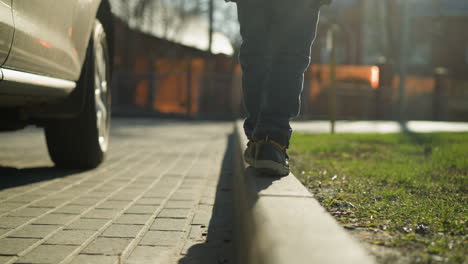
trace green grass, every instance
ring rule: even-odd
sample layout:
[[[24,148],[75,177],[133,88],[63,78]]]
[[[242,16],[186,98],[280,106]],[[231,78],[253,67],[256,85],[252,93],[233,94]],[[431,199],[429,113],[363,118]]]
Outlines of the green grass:
[[[374,235],[363,238],[369,243],[398,249],[404,255],[410,254],[416,259],[426,263],[440,262],[463,263],[468,255],[467,244],[468,214],[467,200],[468,196],[468,133],[400,134],[339,134],[335,135],[323,134],[306,134],[296,133],[292,139],[290,153],[293,172],[315,195],[323,206],[348,229],[371,231]]]

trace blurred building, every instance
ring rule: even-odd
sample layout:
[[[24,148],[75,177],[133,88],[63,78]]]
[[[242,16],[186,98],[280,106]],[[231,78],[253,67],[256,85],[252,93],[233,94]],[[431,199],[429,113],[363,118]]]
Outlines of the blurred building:
[[[439,1],[441,0],[432,2],[432,5],[424,6],[424,9],[420,9],[414,8],[414,12],[418,15],[415,20],[413,30],[414,31],[425,29],[431,44],[429,57],[432,58],[432,65],[436,67],[443,67],[448,69],[450,74],[453,78],[468,80],[468,34],[466,34],[468,27],[468,3],[464,0],[449,0]]]
[[[113,12],[116,16],[114,26],[113,46],[114,51],[113,98],[113,112],[125,115],[178,116],[202,118],[231,118],[239,113],[240,87],[236,86],[233,73],[235,66],[230,56],[233,52],[233,48],[228,38],[219,32],[213,32],[211,50],[209,50],[209,25],[204,18],[192,13],[188,13],[169,4],[164,0],[155,0],[138,12],[138,4],[141,0],[111,0]]]
[[[376,64],[384,62],[391,62],[395,63],[398,59],[401,22],[399,6],[399,1],[391,0],[335,0],[331,6],[323,8],[319,33],[313,52],[313,58],[316,63],[327,63],[326,40],[326,34],[331,24],[337,23],[342,28],[338,43],[338,62],[342,64]],[[409,8],[410,18],[410,55],[407,59],[410,66],[410,72],[419,75],[432,75],[435,67],[446,67],[453,77],[468,79],[468,34],[464,34],[468,26],[468,5],[466,0],[406,0],[410,2]]]
[[[338,66],[337,105],[338,119],[397,119],[398,115],[399,78],[398,74],[400,37],[402,25],[401,10],[401,1],[393,0],[334,0],[331,6],[323,7],[316,42],[312,49],[312,66],[307,75],[305,105],[309,105],[305,111],[307,118],[327,118],[329,112],[328,105],[330,77],[326,66],[329,62],[329,46],[328,33],[332,25],[337,24],[340,30],[337,35],[337,60]],[[468,26],[468,5],[466,0],[402,0],[409,2],[409,55],[405,59],[408,69],[405,86],[403,113],[407,119],[434,120],[468,120],[468,34],[464,34]],[[371,83],[373,70],[372,65],[380,65],[378,89],[372,89]],[[346,72],[347,77],[339,79],[340,71]]]

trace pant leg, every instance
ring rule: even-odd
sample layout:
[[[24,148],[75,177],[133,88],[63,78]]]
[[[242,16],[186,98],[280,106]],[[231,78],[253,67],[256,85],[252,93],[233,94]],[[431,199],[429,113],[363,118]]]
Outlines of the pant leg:
[[[243,73],[242,78],[243,94],[244,104],[247,110],[248,116],[244,123],[244,128],[246,136],[251,140],[253,131],[256,125],[262,99],[263,87],[267,73],[271,64],[271,57],[268,53],[266,47],[268,44],[268,38],[270,27],[268,20],[268,12],[266,0],[249,0],[247,1],[240,1],[237,3],[238,11],[238,17],[240,25],[240,30],[243,41],[240,51],[239,57]]]
[[[264,83],[264,97],[261,105],[256,127],[253,136],[255,139],[264,138],[266,135],[284,145],[288,145],[292,132],[289,121],[299,114],[300,106],[300,97],[303,87],[304,73],[310,62],[310,49],[316,34],[320,5],[318,0],[270,0],[270,4],[272,8],[270,21],[272,29],[268,39],[271,44],[270,51],[272,58],[271,68],[266,77]]]

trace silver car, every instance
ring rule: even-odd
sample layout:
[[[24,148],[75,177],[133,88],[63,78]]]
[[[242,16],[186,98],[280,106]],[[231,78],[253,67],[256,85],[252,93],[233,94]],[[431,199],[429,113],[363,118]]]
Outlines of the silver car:
[[[49,153],[56,166],[70,168],[94,168],[102,162],[108,147],[110,118],[110,82],[112,50],[112,17],[109,2],[102,0],[0,0],[0,130],[15,130],[33,124],[44,127]]]

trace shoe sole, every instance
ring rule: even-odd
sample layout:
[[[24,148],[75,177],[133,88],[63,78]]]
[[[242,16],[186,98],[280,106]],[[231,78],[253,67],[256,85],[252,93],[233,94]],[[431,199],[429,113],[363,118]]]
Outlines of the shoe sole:
[[[282,165],[278,163],[268,160],[258,160],[255,162],[255,166],[256,170],[263,174],[271,176],[285,176],[289,175],[290,171],[289,168]]]

